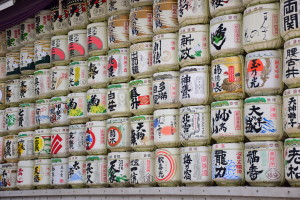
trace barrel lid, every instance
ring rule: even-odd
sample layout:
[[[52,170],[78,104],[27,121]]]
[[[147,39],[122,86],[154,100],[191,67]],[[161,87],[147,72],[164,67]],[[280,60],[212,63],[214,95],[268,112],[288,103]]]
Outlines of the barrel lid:
[[[156,157],[163,155],[171,155],[169,154],[177,155],[175,154],[179,155],[180,153],[180,148],[164,148],[160,149],[157,149],[155,152]]]
[[[180,35],[185,33],[196,32],[208,32],[209,30],[209,25],[207,24],[196,24],[198,25],[193,25],[185,26],[180,28],[179,33]]]
[[[87,91],[87,95],[92,94],[99,93],[99,94],[103,93],[107,93],[107,89],[103,88],[99,88],[101,89],[91,89]]]
[[[121,159],[128,158],[130,157],[130,152],[110,152],[112,153],[108,153],[108,159],[114,159],[118,157],[116,156],[120,156],[121,157],[117,159]]]
[[[19,132],[18,134],[18,137],[28,137],[26,136],[30,137],[34,135],[36,133],[33,131],[27,131],[23,132]]]
[[[51,159],[36,159],[35,161],[35,165],[44,164],[50,165],[51,163]]]
[[[121,48],[117,49],[112,49],[108,51],[108,55],[120,54],[123,53],[121,54],[125,53],[129,53],[129,48]]]
[[[18,135],[7,135],[3,137],[5,138],[3,139],[8,140],[17,140],[18,139]]]
[[[51,128],[49,129],[39,129],[35,130],[35,134],[40,135],[46,134],[49,135],[51,134]]]
[[[9,107],[11,108],[7,108],[6,107],[5,112],[18,112],[19,111],[19,107]]]
[[[86,92],[81,92],[77,93],[69,93],[67,96],[68,98],[73,97],[82,97],[86,96]]]
[[[79,65],[86,65],[86,67],[88,63],[86,62],[88,61],[76,61],[69,63],[70,66]]]
[[[87,24],[87,29],[91,28],[92,27],[98,26],[102,27],[106,27],[107,26],[107,22],[99,22],[95,23],[92,23],[88,25]]]
[[[71,125],[69,126],[69,130],[72,129],[79,129],[86,128],[86,124],[73,124],[75,125]]]
[[[211,150],[211,147],[209,146],[197,146],[193,147],[181,147],[180,149],[181,153],[193,152],[197,153],[195,152],[209,152],[210,154]]]
[[[88,128],[89,127],[98,126],[102,127],[106,127],[106,121],[90,121],[86,123],[86,127]]]
[[[18,163],[18,167],[33,167],[34,165],[34,160],[20,160]]]
[[[20,48],[20,54],[24,53],[24,52],[28,53],[26,52],[31,51],[31,53],[34,53],[34,46],[24,46]]]
[[[149,5],[143,5],[145,6],[140,6],[132,8],[131,7],[130,14],[132,14],[133,12],[142,11],[146,11],[144,12],[148,11],[151,11],[151,14],[153,10],[153,6]]]
[[[50,74],[50,69],[42,69],[34,72],[34,76],[48,74]]]
[[[106,122],[108,126],[113,124],[120,123],[129,123],[130,122],[130,118],[122,117],[124,118],[112,118],[107,120]]]
[[[50,100],[51,99],[38,99],[40,100],[36,100],[36,104],[49,104]]]
[[[17,168],[18,167],[18,163],[5,163],[3,164],[2,165],[2,169],[13,168]]]
[[[151,43],[153,42],[144,42],[140,43],[132,44],[130,47],[130,52],[138,51],[147,50],[152,51],[153,44]]]
[[[250,97],[245,99],[244,102],[246,104],[255,104],[260,103],[258,104],[262,104],[266,103],[264,104],[272,103],[281,104],[282,101],[281,96],[257,96],[255,97]]]
[[[268,3],[266,4],[262,4],[256,5],[249,7],[244,10],[244,16],[249,14],[251,13],[255,13],[264,12],[267,10],[265,9],[278,10],[279,12],[279,3]]]
[[[212,66],[219,64],[223,64],[236,63],[244,64],[244,57],[240,55],[238,56],[234,56],[226,57],[218,58],[212,61]]]
[[[183,107],[179,109],[180,116],[181,115],[185,113],[201,113],[210,112],[210,106],[206,105],[202,105],[198,106],[193,106]]]
[[[185,67],[180,69],[180,74],[185,73],[199,72],[203,72],[208,73],[209,70],[207,65],[203,65],[205,66],[193,66]]]
[[[156,80],[170,78],[178,78],[180,73],[176,71],[170,71],[166,72],[162,72],[154,73],[153,76],[153,80]]]
[[[67,101],[67,97],[65,96],[61,96],[59,97],[52,97],[50,100],[51,103],[60,102],[66,102]]]
[[[300,95],[300,88],[292,88],[290,89],[286,89],[283,94],[283,97],[291,96]]]
[[[292,38],[294,39],[287,40],[284,44],[284,49],[294,46],[296,46],[300,45],[300,38]]]
[[[153,41],[157,40],[166,39],[176,39],[177,41],[178,34],[176,33],[166,33],[164,34],[160,34],[156,35],[153,37]]]
[[[212,148],[213,150],[222,149],[228,149],[226,150],[234,149],[243,150],[244,148],[244,143],[220,143],[218,144],[213,144]]]
[[[56,66],[54,67],[53,68],[52,66],[51,71],[58,70],[69,70],[69,67],[67,66]]]
[[[120,14],[118,15],[114,15],[109,17],[108,19],[108,23],[112,22],[110,21],[119,20],[129,20],[129,15],[127,14]]]
[[[68,39],[68,35],[58,35],[51,37],[51,40],[64,39]]]
[[[246,56],[246,60],[258,59],[269,58],[282,58],[282,51],[278,50],[265,50],[263,51],[258,51],[250,53],[249,52]]]
[[[210,24],[211,26],[219,23],[224,23],[224,21],[241,21],[242,19],[242,14],[238,13],[239,14],[232,14],[219,16],[214,18],[210,20]]]
[[[68,36],[76,34],[87,34],[87,30],[85,29],[82,29],[78,30],[73,30],[68,32]]]
[[[69,159],[69,161],[86,161],[86,156],[70,156]]]
[[[131,123],[142,122],[148,121],[153,122],[153,115],[140,115],[131,117],[130,118]]]
[[[102,61],[107,62],[107,56],[105,55],[101,55],[103,56],[96,56],[90,57],[88,58],[88,62]]]
[[[144,78],[146,79],[142,79],[134,80],[130,81],[129,84],[130,87],[140,85],[147,84],[151,84],[152,86],[152,78]]]
[[[245,143],[245,150],[248,149],[246,150],[255,149],[276,149],[281,148],[281,150],[283,146],[281,141],[259,141],[255,142],[249,142]]]
[[[36,104],[34,103],[22,103],[24,104],[19,104],[19,107],[35,107]]]
[[[91,156],[86,156],[86,161],[96,161],[94,160],[103,161],[107,161],[107,155],[89,155]]]
[[[69,133],[69,127],[67,126],[63,127],[55,127],[51,129],[51,134],[55,134],[54,135],[56,134],[63,133]]]
[[[128,89],[129,87],[130,86],[126,83],[119,83],[121,84],[116,84],[108,85],[108,89]]]
[[[52,158],[51,161],[53,163],[66,164],[68,163],[68,158]]]
[[[132,152],[130,155],[130,159],[138,159],[153,158],[154,160],[155,156],[155,153],[153,152]]]
[[[179,115],[179,109],[162,109],[158,110],[155,110],[153,114],[154,116],[154,118],[161,117],[159,116],[172,115]]]
[[[8,80],[7,79],[6,84],[19,84],[20,80],[21,79],[10,79],[12,80]]]
[[[33,79],[34,77],[34,75],[23,75],[19,78],[23,80],[24,79]]]

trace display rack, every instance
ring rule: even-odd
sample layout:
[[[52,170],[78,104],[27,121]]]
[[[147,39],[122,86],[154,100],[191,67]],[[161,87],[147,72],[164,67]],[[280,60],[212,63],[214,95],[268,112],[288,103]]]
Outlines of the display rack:
[[[7,191],[0,191],[0,199],[10,200],[29,199],[41,200],[48,199],[87,199],[91,200],[95,199],[100,200],[114,200],[118,199],[135,200],[150,200],[154,199],[165,200],[206,200],[216,200],[220,199],[224,200],[226,199],[230,200],[241,199],[273,199],[271,200],[280,199],[300,199],[300,192],[299,188],[283,187],[249,187],[244,187],[168,187],[160,188],[162,187],[144,188],[95,188],[73,189],[62,189],[40,190]]]

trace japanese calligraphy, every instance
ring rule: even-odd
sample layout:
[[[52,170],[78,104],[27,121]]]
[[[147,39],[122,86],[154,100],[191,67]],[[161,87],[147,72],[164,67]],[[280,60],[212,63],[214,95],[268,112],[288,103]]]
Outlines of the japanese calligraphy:
[[[88,69],[89,73],[89,80],[90,78],[95,79],[95,76],[99,73],[99,69],[98,71],[97,68],[96,64],[90,63],[89,66],[89,71]]]
[[[161,44],[161,40],[156,41],[154,42],[153,51],[153,63],[154,65],[162,63],[161,62],[162,51],[161,47],[162,49]]]
[[[297,61],[298,63],[300,59],[297,58],[297,54],[299,53],[297,48],[295,47],[291,48],[286,49],[286,53],[285,62],[286,66],[288,66],[287,71],[286,69],[285,74],[286,78],[291,78],[289,77],[295,78],[296,75],[299,75],[299,69],[295,68],[298,64],[296,64]]]
[[[227,152],[223,150],[215,150],[214,154],[215,160],[215,168],[216,172],[215,174],[215,178],[223,178],[225,176],[226,170],[226,165],[228,165],[228,162],[226,160]]]
[[[213,7],[215,9],[219,7],[223,6],[228,3],[229,3],[229,0],[211,0],[211,4]]]
[[[214,68],[213,73],[213,80],[214,82],[213,87],[213,91],[216,92],[221,92],[223,90],[221,85],[220,84],[222,71],[223,71],[220,65],[216,65]]]
[[[247,170],[247,175],[249,175],[250,179],[253,181],[257,179],[258,175],[262,173],[264,171],[262,170],[258,170],[258,167],[254,164],[259,162],[260,158],[257,154],[257,150],[252,150],[247,153],[247,163],[251,164],[250,165],[248,172]]]
[[[26,81],[22,81],[24,80],[20,81],[20,98],[25,98],[25,95],[28,89],[27,88]]]
[[[156,7],[154,11],[155,15],[154,13],[155,19],[155,27],[157,28],[161,28],[163,25],[161,19],[160,20],[162,10],[160,9],[160,5],[156,6]]]
[[[191,88],[191,76],[187,74],[181,77],[181,91],[180,89],[181,94],[181,98],[184,99],[190,98],[190,93],[192,89]]]
[[[286,173],[287,177],[289,177],[291,179],[300,179],[300,170],[299,166],[300,162],[300,150],[296,149],[296,147],[291,148],[293,149],[289,149],[287,157],[289,158],[286,161],[289,166],[288,167]]]
[[[188,46],[191,46],[192,42],[193,40],[194,42],[194,38],[192,38],[191,34],[188,35],[182,35],[181,39],[180,40],[181,44],[180,42],[180,54],[179,61],[189,59],[187,58],[191,59],[195,59],[195,56],[194,55],[190,55],[190,50],[193,48]]]
[[[131,136],[131,144],[133,145],[137,145],[137,141],[140,140],[142,140],[140,141],[144,140],[146,131],[146,129],[144,129],[144,124],[143,122],[139,122],[136,127],[132,129]]]
[[[227,127],[231,125],[232,124],[228,124],[228,120],[229,120],[233,113],[230,109],[220,109],[215,112],[215,113],[212,117],[212,134],[217,134],[222,132],[226,132],[227,131]]]
[[[154,84],[153,91],[153,96],[154,104],[159,104],[159,100],[167,100],[168,96],[166,88],[166,83],[163,81],[159,83],[159,86],[155,85]]]
[[[187,0],[179,0],[178,3],[178,9],[179,17],[182,17],[184,13],[184,10],[187,10],[188,11],[189,6]]]
[[[286,0],[285,2],[284,0],[283,7],[284,14],[283,19],[284,31],[287,31],[291,29],[295,29],[299,28],[298,13],[298,1],[296,0]]]
[[[227,28],[224,27],[223,23],[221,23],[218,27],[216,31],[211,33],[211,43],[215,48],[217,50],[221,50],[226,40],[226,34]]]
[[[130,179],[130,183],[134,184],[138,184],[137,173],[139,165],[139,161],[138,159],[134,159],[132,160],[131,161],[131,170],[130,168],[131,172]]]
[[[191,155],[187,153],[187,154],[184,155],[183,159],[184,169],[183,176],[185,177],[182,177],[186,180],[191,180],[191,175],[192,169],[191,171],[190,166],[193,160],[191,159]]]
[[[115,99],[115,93],[111,91],[108,93],[108,108],[110,112],[115,111],[115,109],[117,106]]]
[[[139,98],[140,94],[137,92],[137,88],[135,87],[133,87],[130,92],[131,105],[131,109],[138,109],[138,108],[140,104]]]
[[[138,29],[137,28],[137,23],[138,19],[136,15],[136,13],[134,13],[131,18],[131,31],[132,35],[138,35],[139,33]]]
[[[94,168],[90,165],[93,165],[91,163],[87,163],[86,174],[87,172],[87,182],[85,183],[89,183],[92,184],[93,182],[91,179],[92,174],[94,173],[93,170]]]
[[[293,128],[297,123],[296,117],[297,113],[296,115],[297,109],[297,102],[295,97],[292,97],[288,98],[288,106],[287,110],[288,114],[287,113],[288,121],[288,125]]]
[[[137,74],[139,73],[138,62],[138,52],[136,51],[134,52],[132,52],[131,55],[131,63],[130,61],[131,66],[132,74]]]
[[[264,118],[263,116],[264,112],[262,111],[261,113],[260,110],[261,108],[255,105],[251,105],[253,106],[248,110],[250,111],[246,116],[246,133],[260,133],[262,130],[262,126],[267,123]]]

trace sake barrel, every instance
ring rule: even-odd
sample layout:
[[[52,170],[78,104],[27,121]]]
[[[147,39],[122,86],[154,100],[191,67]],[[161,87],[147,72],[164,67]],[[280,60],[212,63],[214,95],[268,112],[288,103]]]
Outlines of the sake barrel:
[[[59,35],[57,36],[53,36],[51,39],[51,62],[55,65],[65,65],[69,64],[70,60],[69,56],[68,41],[68,35]]]
[[[129,97],[129,93],[128,91],[129,87],[127,83],[123,83],[119,84],[108,85],[107,96],[107,112],[109,116],[113,117],[130,116],[131,114],[130,110]]]
[[[34,62],[37,69],[48,69],[52,67],[51,58],[51,39],[49,38],[43,38],[45,39],[36,40],[34,43],[34,53],[35,51],[34,58]]]
[[[36,70],[34,60],[35,53],[34,50],[34,46],[24,46],[26,47],[21,47],[20,52],[20,68],[21,74],[34,74],[32,73]]]
[[[108,52],[108,58],[107,56],[108,62],[107,70],[108,76],[108,78],[109,82],[114,83],[119,83],[128,82],[131,80],[130,71],[129,66],[130,68],[129,61],[130,63],[129,56],[130,56],[128,48],[123,48],[119,49],[113,49]]]
[[[69,9],[67,5],[67,1],[69,0],[62,0],[61,3],[61,8],[60,10],[59,4],[56,4],[51,7],[51,14],[52,28],[52,32],[57,35],[60,35],[67,34],[69,29],[69,24],[68,19],[69,13]]]
[[[5,97],[5,101],[6,105],[13,106],[15,106],[19,104],[20,102],[20,79],[10,79],[12,80],[7,80],[6,82]]]
[[[180,149],[178,148],[165,148],[161,149],[157,149],[155,152],[155,179],[159,186],[168,187],[170,187],[179,186],[181,182],[180,161]]]
[[[25,103],[19,105],[18,119],[19,129],[21,131],[27,131],[34,130],[37,128],[35,112],[35,104],[33,103]]]
[[[131,132],[130,119],[128,118],[111,118],[106,121],[107,125],[107,148],[112,151],[114,152],[121,151],[130,151],[131,149],[130,142],[131,144],[130,137],[130,130]]]
[[[110,15],[108,16],[115,15],[123,13],[129,13],[130,9],[130,5],[129,2],[130,0],[119,1],[109,0],[107,2],[108,15]]]
[[[42,10],[35,14],[35,28],[36,36],[38,39],[43,38],[51,37],[53,35],[52,28],[51,14],[51,10]]]
[[[5,82],[7,80],[6,67],[6,59],[5,55],[7,54],[2,55],[5,57],[0,57],[0,82]],[[0,56],[1,54],[1,30],[0,32]],[[152,57],[152,54],[151,55]]]
[[[20,83],[19,87],[20,93],[20,101],[25,102],[34,102],[36,98],[35,91],[35,86],[34,81],[35,83],[34,75],[25,75],[20,77]]]
[[[244,134],[243,129],[244,131],[243,108],[243,100],[228,100],[226,101],[219,101],[211,103],[211,132],[212,136],[211,137],[219,143],[223,143],[240,142],[244,141]]]
[[[68,16],[69,28],[72,29],[81,29],[86,28],[86,27],[88,24],[87,5],[87,0],[67,0],[67,6],[69,10]]]
[[[129,38],[131,43],[143,42],[152,41],[153,33],[152,23],[153,19],[153,8],[150,4],[149,6],[142,6],[134,8],[131,8],[130,12],[129,21]]]
[[[153,48],[152,59],[152,64],[153,68],[158,69],[158,71],[164,71],[179,70],[178,57],[178,37],[177,33],[168,33],[164,34],[159,34],[154,36],[153,39],[152,44]]]
[[[6,52],[7,54],[7,50],[6,35],[6,31],[0,31],[0,54],[1,56],[5,56]]]
[[[103,88],[107,87],[108,83],[109,83],[108,78],[108,73],[107,69],[108,63],[107,56],[93,56],[88,59],[88,85],[92,87],[93,88]]]
[[[51,98],[50,103],[50,121],[52,126],[61,126],[68,125],[70,124],[70,120],[68,117],[68,108],[67,97],[65,96],[61,96],[59,97],[55,97]]]
[[[20,40],[20,26],[18,25],[16,25],[7,29],[6,30],[6,40],[7,50],[11,51],[14,50],[18,49],[21,45]]]
[[[299,28],[300,23],[299,20],[300,16],[299,11],[300,2],[298,1],[293,1],[291,2],[287,0],[281,0],[280,3],[280,21],[281,21],[280,25],[280,29],[282,38],[286,41],[292,38],[299,37],[300,35],[298,32],[300,27]]]
[[[212,94],[215,100],[219,101],[222,100],[226,100],[241,99],[245,97],[244,86],[243,80],[244,78],[243,70],[244,64],[243,56],[234,56],[230,57],[219,58],[212,61],[211,79],[212,85]]]
[[[52,158],[51,161],[51,169],[52,167],[51,176],[51,186],[53,186],[55,188],[66,188],[69,186],[68,183],[68,158]]]
[[[268,3],[278,2],[280,0],[241,0],[243,1],[243,5],[247,7],[259,4],[263,4]]]
[[[145,187],[154,186],[156,185],[155,176],[155,153],[153,152],[132,152],[130,155],[130,183],[135,187]]]
[[[107,180],[108,184],[112,187],[125,187],[130,186],[130,152],[112,152],[108,154],[107,165],[107,175],[108,173]]]
[[[240,14],[231,14],[229,15],[225,15],[213,18],[210,22],[210,51],[211,55],[215,58],[228,56],[239,55],[243,53],[242,34],[242,15]],[[232,2],[236,2],[238,1],[234,1]]]
[[[92,120],[102,120],[107,119],[108,115],[107,114],[107,89],[92,89],[87,91],[87,116]]]
[[[259,51],[247,54],[246,58],[246,62],[245,79],[245,89],[246,93],[250,96],[263,95],[277,95],[281,94],[283,89],[282,74],[282,52],[278,50],[269,50],[265,51]]]
[[[209,25],[191,25],[180,28],[179,32],[178,45],[178,58],[180,66],[183,67],[194,65],[199,65],[210,64],[210,51],[208,42],[209,40]]]
[[[20,24],[20,41],[21,45],[25,45],[30,44],[32,45],[36,39],[35,24],[35,19],[33,18],[28,18]]]
[[[281,96],[262,96],[258,97],[252,97],[245,99],[244,104],[244,118],[245,122],[244,131],[245,136],[251,141],[281,140],[283,136],[282,113],[282,101]]]
[[[283,155],[284,161],[284,166],[285,170],[284,172],[286,181],[292,186],[294,187],[298,187],[299,185],[299,180],[298,163],[298,157],[297,153],[299,150],[300,139],[298,138],[289,138],[284,141],[284,151]]]
[[[86,93],[82,92],[83,93],[70,93],[67,97],[68,113],[68,117],[70,120],[71,124],[82,123],[86,123],[88,120],[87,112],[87,108]]]
[[[10,190],[17,189],[16,184],[17,178],[17,174],[18,164],[16,163],[4,163],[6,164],[2,164],[2,186],[3,190]]]
[[[12,52],[6,53],[6,74],[7,78],[11,79],[15,78],[19,78],[21,73],[20,70],[20,52],[18,51],[14,51]]]
[[[174,32],[178,31],[179,27],[179,25],[177,15],[178,4],[177,0],[154,0],[153,3],[153,30],[154,34],[157,34]]]
[[[88,52],[90,56],[94,56],[103,55],[107,53],[108,49],[108,45],[107,28],[107,23],[105,22],[99,22],[97,23],[92,23],[87,26],[87,38],[88,48]]]
[[[155,109],[170,108],[176,108],[180,106],[179,97],[179,72],[175,71],[171,71],[167,72],[161,72],[153,74],[153,95],[154,107]]]
[[[249,142],[245,143],[244,158],[245,176],[245,180],[252,186],[260,186],[258,187],[267,186],[279,186],[283,184],[285,180],[284,177],[283,151],[283,146],[281,141],[278,142],[274,141],[261,141],[259,142]]]
[[[107,154],[107,130],[106,121],[91,121],[86,123],[85,142],[85,146],[87,154],[92,155],[98,155]]]
[[[37,129],[36,131],[35,129],[34,144],[34,149],[35,157],[39,158],[37,159],[46,158],[50,158],[51,156],[51,129]]]
[[[6,108],[5,111],[6,118],[5,121],[8,134],[11,135],[17,134],[19,131],[19,119],[18,121],[19,113],[19,107],[9,107],[11,108]]]
[[[52,188],[51,183],[51,170],[52,172],[51,163],[51,159],[36,159],[35,162],[34,166],[33,185],[39,189],[43,189]]]
[[[210,0],[209,3],[210,14],[213,16],[217,16],[229,14],[234,13],[240,13],[244,11],[244,8],[242,0],[226,1],[218,1]]]
[[[282,108],[283,116],[283,129],[286,134],[290,137],[300,137],[300,128],[298,125],[300,119],[299,118],[298,114],[299,102],[300,92],[300,88],[294,88],[292,89],[288,89],[284,91],[283,96],[283,110]]]
[[[5,110],[0,110],[0,136],[6,135],[7,134],[6,121],[6,115]]]
[[[181,175],[181,182],[187,186],[203,186],[212,185],[212,175],[211,170],[212,172],[211,163],[211,147],[209,146],[196,146],[194,147],[184,147],[180,148],[180,153]]]
[[[83,30],[75,30],[68,32],[68,42],[69,56],[72,61],[83,61],[87,59],[88,58],[88,54],[87,35],[87,30],[85,29],[81,29]]]
[[[97,187],[104,187],[108,186],[107,177],[107,155],[92,155],[86,157],[86,185],[92,188]]]
[[[68,184],[71,185],[72,188],[81,188],[85,186],[86,184],[86,156],[72,156],[70,157],[69,158],[69,165],[68,174],[69,176],[68,180]]]
[[[51,88],[51,73],[50,69],[43,69],[34,72],[34,78],[35,90],[35,94],[38,99],[47,98],[51,97],[51,92],[50,94]]]
[[[152,92],[152,78],[148,78],[146,79],[142,79],[134,80],[129,82],[129,91],[130,95],[129,99],[130,107],[131,112],[136,115],[151,114],[152,114],[154,110],[154,106]]]
[[[62,95],[67,95],[69,92],[69,67],[67,66],[55,66],[50,69],[51,75],[51,89],[50,93],[53,95],[59,96]]]
[[[210,131],[210,107],[208,106],[191,106],[187,107],[184,107],[179,109],[179,120],[180,126],[179,124],[180,141],[183,146],[193,146],[206,145],[210,144],[210,140],[211,136]]]
[[[35,158],[34,149],[34,136],[35,132],[33,131],[28,131],[26,132],[20,132],[18,135],[18,156],[19,160],[31,160]]]
[[[155,110],[153,114],[154,118],[154,143],[158,148],[175,147],[179,146],[180,145],[179,126],[179,109],[162,109],[160,110]]]
[[[6,87],[6,83],[0,83],[0,109],[4,109],[6,106],[6,97],[5,93]]]
[[[282,44],[282,40],[280,35],[279,12],[279,3],[269,3],[267,4],[262,4],[254,6],[249,7],[244,11],[243,22],[243,33],[242,31],[243,39],[243,45],[244,49],[247,53],[259,50],[272,49],[276,49],[280,48]]]
[[[209,11],[209,1],[207,0],[192,0],[188,2],[184,0],[179,0],[178,3],[178,20],[179,24],[181,27],[192,24],[204,24],[208,23],[210,14]]]
[[[67,127],[56,127],[51,129],[51,153],[52,157],[57,158],[61,158],[68,157],[69,155],[69,140],[68,142],[69,127],[65,126]]]
[[[212,100],[209,75],[210,69],[209,67],[205,65],[206,66],[192,66],[183,68],[180,70],[179,83],[179,102],[185,106],[188,106],[206,104],[210,103]]]
[[[130,68],[131,76],[132,76],[137,79],[139,78],[143,78],[152,77],[153,73],[157,70],[152,66],[152,42],[143,42],[145,43],[140,43],[134,44],[130,46]]]
[[[74,125],[70,125],[69,128],[69,136],[68,134],[69,140],[68,138],[69,146],[69,153],[73,156],[77,156],[86,155],[85,149],[85,145],[86,141],[85,142],[86,125],[84,124],[76,124]]]
[[[108,20],[108,28],[107,26],[108,32],[108,47],[111,49],[123,48],[128,47],[130,46],[129,35],[129,14],[121,14],[117,15],[114,15],[109,17]]]
[[[244,155],[243,157],[244,149],[244,143],[221,143],[219,144],[214,144],[212,147],[212,179],[217,185],[222,186],[238,186],[243,185],[245,180],[244,175]]]
[[[32,160],[23,160],[18,162],[17,180],[17,181],[16,185],[18,189],[23,190],[30,189],[34,189],[33,183],[34,169],[34,161]]]
[[[35,115],[36,121],[36,125],[40,127],[49,127],[50,125],[50,100],[48,99],[41,99],[36,101]]]
[[[4,163],[5,162],[4,157],[4,137],[2,136],[0,136],[0,163]],[[0,170],[2,170],[2,168],[0,165]],[[0,181],[2,181],[1,178],[0,176]]]
[[[130,118],[131,130],[131,146],[134,150],[135,151],[153,151],[155,147],[154,142],[154,126],[153,115],[142,115],[138,116],[135,116]]]
[[[90,22],[96,22],[105,21],[108,17],[107,1],[105,0],[97,1],[91,0],[87,0],[88,16]]]
[[[16,135],[7,135],[9,136],[4,136],[4,159],[6,162],[10,162],[14,163],[18,162],[18,136]]]
[[[81,92],[85,91],[89,89],[88,82],[88,69],[87,62],[85,61],[76,61],[70,63],[69,74],[69,90],[73,92]]]

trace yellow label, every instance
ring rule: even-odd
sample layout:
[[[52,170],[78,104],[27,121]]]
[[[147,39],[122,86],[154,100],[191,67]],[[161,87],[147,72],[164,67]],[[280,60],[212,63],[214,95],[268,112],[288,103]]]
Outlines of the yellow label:
[[[75,69],[74,67],[75,74],[74,82],[76,82],[74,83],[79,82],[80,76],[80,67],[75,67]]]
[[[34,146],[34,151],[37,153],[43,150],[45,143],[43,138],[41,137],[35,137]]]

